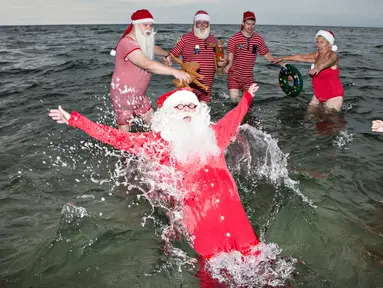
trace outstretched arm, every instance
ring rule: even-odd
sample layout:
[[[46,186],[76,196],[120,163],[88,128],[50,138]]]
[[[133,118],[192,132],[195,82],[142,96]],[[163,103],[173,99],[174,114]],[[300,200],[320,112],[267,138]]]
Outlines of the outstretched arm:
[[[155,45],[154,48],[154,52],[156,56],[163,56],[163,57],[167,56],[169,52],[167,51],[166,51],[159,46],[157,45]]]
[[[268,52],[262,56],[267,60],[272,63],[278,64],[283,67],[286,66],[284,65],[286,64],[281,61],[277,61],[277,59],[269,52]]]
[[[154,135],[150,132],[146,133],[130,133],[91,121],[84,116],[75,111],[70,114],[59,105],[58,109],[54,109],[50,110],[49,115],[51,118],[59,123],[63,123],[82,130],[92,137],[106,144],[109,144],[117,149],[136,154],[145,149],[149,150],[148,144]]]
[[[318,52],[312,52],[314,53],[304,54],[299,54],[287,56],[280,57],[275,59],[272,63],[276,64],[282,61],[288,61],[305,62],[314,63],[315,61],[315,57],[317,53]]]
[[[139,67],[152,73],[166,75],[172,75],[177,79],[181,81],[189,81],[190,83],[190,76],[186,73],[183,71],[181,71],[171,67],[169,67],[156,61],[148,59],[143,53],[141,50],[137,49],[133,51],[127,56],[127,57],[130,62]]]
[[[232,138],[235,134],[245,115],[246,115],[251,104],[256,91],[260,88],[255,82],[250,87],[248,91],[245,92],[242,98],[237,107],[228,112],[225,116],[214,125],[213,128],[216,134],[217,144],[222,150],[226,149],[230,142]]]

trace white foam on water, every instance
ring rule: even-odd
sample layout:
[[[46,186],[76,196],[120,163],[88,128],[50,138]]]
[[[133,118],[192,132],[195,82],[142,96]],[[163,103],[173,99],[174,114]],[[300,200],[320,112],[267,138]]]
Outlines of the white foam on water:
[[[348,150],[349,148],[349,143],[351,143],[353,139],[353,134],[342,130],[343,131],[339,131],[338,135],[336,137],[333,141],[333,146],[342,150]]]
[[[259,245],[255,246],[247,256],[243,256],[240,252],[236,251],[228,253],[220,253],[207,261],[206,266],[206,270],[211,274],[212,278],[224,283],[226,287],[262,287],[266,285],[276,286],[285,284],[287,280],[291,278],[295,269],[294,265],[298,261],[293,258],[281,258],[279,255],[281,251],[277,244],[273,243],[266,244],[261,242]]]

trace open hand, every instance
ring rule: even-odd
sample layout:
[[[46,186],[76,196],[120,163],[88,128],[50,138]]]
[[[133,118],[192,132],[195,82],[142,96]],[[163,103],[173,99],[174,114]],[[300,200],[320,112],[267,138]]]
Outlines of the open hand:
[[[314,66],[310,71],[309,69],[309,74],[313,76],[318,75],[322,69],[322,68],[318,66]]]
[[[170,56],[164,56],[162,57],[163,63],[163,64],[168,66],[172,66],[173,62],[172,64],[172,57]]]
[[[176,70],[176,71],[173,76],[177,79],[181,81],[183,83],[190,83],[191,81],[190,75],[189,74],[185,72],[180,70]]]
[[[273,58],[275,59],[271,62],[274,64],[278,64],[283,61],[283,58]]]
[[[70,118],[70,114],[66,111],[60,106],[58,106],[58,109],[54,109],[50,110],[48,115],[54,120],[61,124],[68,124],[68,122]]]
[[[253,97],[255,96],[255,92],[258,91],[259,87],[256,83],[254,83],[249,87],[248,91],[252,96]]]

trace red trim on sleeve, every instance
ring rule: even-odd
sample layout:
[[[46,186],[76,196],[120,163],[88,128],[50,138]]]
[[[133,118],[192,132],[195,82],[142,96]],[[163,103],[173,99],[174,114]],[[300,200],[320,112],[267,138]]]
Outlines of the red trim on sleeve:
[[[128,62],[129,60],[126,59],[129,54],[136,50],[141,50],[141,49],[137,47],[133,49],[127,53],[123,59],[124,59],[124,62]]]

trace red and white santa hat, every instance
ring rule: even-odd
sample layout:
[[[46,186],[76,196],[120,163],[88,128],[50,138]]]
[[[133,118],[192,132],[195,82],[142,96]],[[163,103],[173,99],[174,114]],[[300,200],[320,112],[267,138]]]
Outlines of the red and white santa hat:
[[[154,19],[151,13],[146,9],[140,9],[142,10],[138,10],[132,14],[131,19],[132,20],[131,23],[123,34],[119,40],[117,44],[113,50],[111,50],[110,54],[111,56],[115,56],[116,54],[116,52],[119,41],[132,31],[133,27],[134,24],[145,23],[154,23]]]
[[[196,105],[200,104],[196,95],[192,92],[190,88],[180,88],[182,89],[177,89],[169,92],[159,97],[157,101],[157,107],[167,109],[172,108],[178,105],[179,104],[183,103],[187,104],[192,103]]]
[[[319,30],[316,35],[315,37],[315,41],[318,36],[321,36],[328,41],[331,47],[332,51],[336,52],[338,47],[335,44],[334,46],[335,37],[333,32],[331,31],[323,30]]]
[[[208,13],[207,12],[203,10],[198,10],[200,11],[197,11],[194,17],[194,22],[201,21],[205,21],[210,22],[210,17]]]

